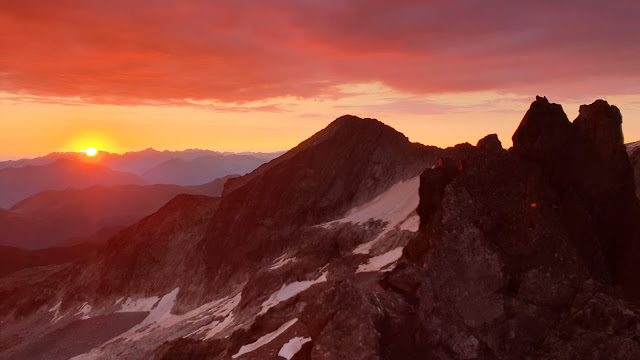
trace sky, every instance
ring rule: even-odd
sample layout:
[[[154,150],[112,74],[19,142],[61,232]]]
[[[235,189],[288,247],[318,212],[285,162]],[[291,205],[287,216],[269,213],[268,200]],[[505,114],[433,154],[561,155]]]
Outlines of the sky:
[[[581,0],[524,2],[509,0],[394,0],[321,0],[222,1],[212,0],[38,0],[22,1],[0,0],[0,159],[42,155],[54,151],[78,151],[90,146],[118,153],[150,147],[173,150],[199,148],[227,151],[273,151],[291,148],[345,113],[378,119],[404,133],[412,141],[445,147],[464,142],[474,143],[488,133],[497,133],[506,148],[511,145],[511,136],[536,95],[547,96],[551,102],[561,103],[570,119],[577,117],[579,105],[603,98],[621,109],[626,142],[640,139],[640,3],[636,0]]]

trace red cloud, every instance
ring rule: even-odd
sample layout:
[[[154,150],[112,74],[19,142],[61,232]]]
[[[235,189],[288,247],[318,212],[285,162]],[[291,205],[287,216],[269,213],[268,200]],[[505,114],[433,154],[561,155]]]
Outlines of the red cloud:
[[[572,94],[630,93],[640,91],[639,28],[640,3],[633,0],[540,1],[524,3],[505,0],[493,1],[384,1],[380,0],[328,1],[294,0],[262,1],[146,0],[133,1],[65,0],[0,1],[0,90],[21,94],[81,98],[89,102],[111,103],[180,102],[184,99],[212,99],[228,102],[241,102],[288,95],[304,97],[334,94],[336,85],[374,81],[411,93],[429,93],[483,90],[542,93],[550,90]]]

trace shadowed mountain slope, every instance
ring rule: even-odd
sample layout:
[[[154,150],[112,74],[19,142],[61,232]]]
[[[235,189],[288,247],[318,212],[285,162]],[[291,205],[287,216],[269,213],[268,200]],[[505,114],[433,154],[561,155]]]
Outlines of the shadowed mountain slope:
[[[324,129],[303,142],[282,156],[262,166],[250,174],[229,181],[226,185],[219,211],[213,221],[207,238],[213,239],[210,252],[216,264],[222,254],[240,252],[253,259],[259,259],[267,251],[274,251],[284,248],[294,239],[288,237],[301,226],[318,224],[339,217],[355,206],[360,205],[376,196],[396,183],[414,177],[426,167],[431,166],[437,157],[443,155],[443,150],[411,142],[402,134],[377,120],[346,115],[337,119]]]
[[[39,250],[28,250],[16,247],[0,246],[0,277],[10,274],[23,269],[40,266],[57,265],[75,261],[88,256],[94,251],[98,249],[101,245],[93,243],[84,243],[67,247],[57,247]]]
[[[0,227],[4,230],[0,234],[0,244],[32,249],[36,249],[67,244],[71,239],[87,237],[103,229],[116,228],[132,225],[144,217],[153,213],[178,194],[197,194],[211,196],[219,196],[222,192],[224,184],[231,176],[215,180],[209,184],[187,187],[175,185],[144,185],[94,186],[82,189],[72,189],[56,191],[45,191],[18,203],[9,210],[0,211]]]

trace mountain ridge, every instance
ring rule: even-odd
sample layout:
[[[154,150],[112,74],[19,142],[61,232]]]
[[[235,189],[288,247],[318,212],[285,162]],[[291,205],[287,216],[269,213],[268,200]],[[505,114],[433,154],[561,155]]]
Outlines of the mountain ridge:
[[[279,151],[275,152],[242,152],[238,153],[230,152],[221,152],[212,150],[200,149],[187,149],[178,151],[164,150],[160,151],[153,148],[148,148],[140,151],[129,151],[122,154],[112,153],[105,151],[99,151],[97,157],[87,157],[83,152],[55,152],[39,157],[0,161],[0,169],[9,168],[17,168],[30,165],[35,166],[40,166],[49,164],[60,158],[74,159],[89,163],[94,163],[98,160],[106,161],[115,170],[133,173],[139,175],[157,165],[165,161],[175,158],[191,159],[200,156],[209,154],[228,155],[244,155],[253,156],[259,158],[270,159],[283,153]],[[144,160],[145,156],[152,159]]]
[[[20,168],[10,168],[0,169],[0,187],[2,191],[0,195],[0,207],[6,207],[11,206],[21,200],[45,190],[60,190],[68,188],[79,188],[94,185],[111,185],[144,184],[144,180],[135,175],[118,171],[96,164],[90,164],[68,159],[59,159],[47,165],[37,166],[27,166]]]
[[[191,186],[204,184],[209,182],[213,179],[221,178],[229,174],[236,174],[243,175],[252,171],[263,163],[265,159],[247,155],[233,155],[210,154],[189,159],[177,158],[172,158],[157,165],[146,171],[141,175],[148,183],[157,184],[175,184],[185,186]]]
[[[417,175],[441,154],[442,149],[411,143],[404,135],[374,119],[363,119],[348,115],[339,118],[317,133],[280,157],[260,167],[249,175],[230,180],[225,186],[220,205],[210,227],[207,237],[218,240],[210,243],[209,252],[215,264],[219,258],[217,254],[239,251],[256,260],[266,252],[272,252],[287,245],[287,228],[293,231],[300,226],[315,225],[341,216],[349,209],[365,202],[378,195],[398,181],[406,180]],[[271,229],[276,229],[278,239],[268,239]]]
[[[162,185],[122,185],[106,186],[98,185],[80,189],[52,190],[41,192],[18,203],[9,209],[0,213],[0,224],[5,229],[0,236],[0,244],[18,246],[23,248],[34,249],[65,245],[70,239],[87,237],[101,230],[131,225],[158,210],[166,203],[179,194],[195,194],[213,196],[220,196],[224,183],[234,176],[227,176],[203,185],[197,186]]]
[[[453,359],[572,358],[597,359],[609,357],[630,360],[640,357],[637,335],[640,321],[635,284],[623,275],[637,272],[638,222],[630,218],[637,215],[638,201],[633,192],[631,166],[618,132],[622,121],[615,109],[600,101],[582,108],[579,117],[571,123],[559,106],[538,97],[524,116],[511,149],[505,150],[496,135],[489,135],[476,143],[441,149],[410,143],[402,134],[374,120],[343,116],[289,152],[244,176],[228,182],[220,199],[180,195],[157,212],[123,231],[92,258],[62,267],[46,268],[0,279],[0,315],[6,330],[0,337],[0,358],[20,357],[39,345],[33,338],[58,338],[55,347],[40,355],[55,358],[94,359],[120,357],[135,359],[270,359],[279,353],[295,359]],[[73,330],[100,321],[122,321],[121,314],[141,314],[114,338]],[[78,336],[73,343],[56,335],[61,331]]]

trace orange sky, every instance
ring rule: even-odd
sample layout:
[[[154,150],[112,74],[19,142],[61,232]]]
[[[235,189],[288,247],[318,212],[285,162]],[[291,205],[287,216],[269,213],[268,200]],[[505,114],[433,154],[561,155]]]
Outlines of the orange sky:
[[[273,151],[291,148],[342,114],[375,117],[406,134],[411,140],[443,147],[466,141],[474,143],[488,133],[498,133],[505,146],[535,95],[546,95],[551,101],[561,103],[570,119],[576,118],[578,106],[601,97],[621,108],[626,141],[640,140],[640,50],[639,3],[627,0],[578,2],[574,1],[521,4],[500,0],[488,4],[467,0],[455,4],[445,1],[319,1],[231,2],[192,0],[184,1],[33,1],[25,2],[0,1],[0,133],[0,158],[35,156],[54,151],[76,151],[91,146],[116,153],[153,147],[174,150],[196,147],[224,151]]]

